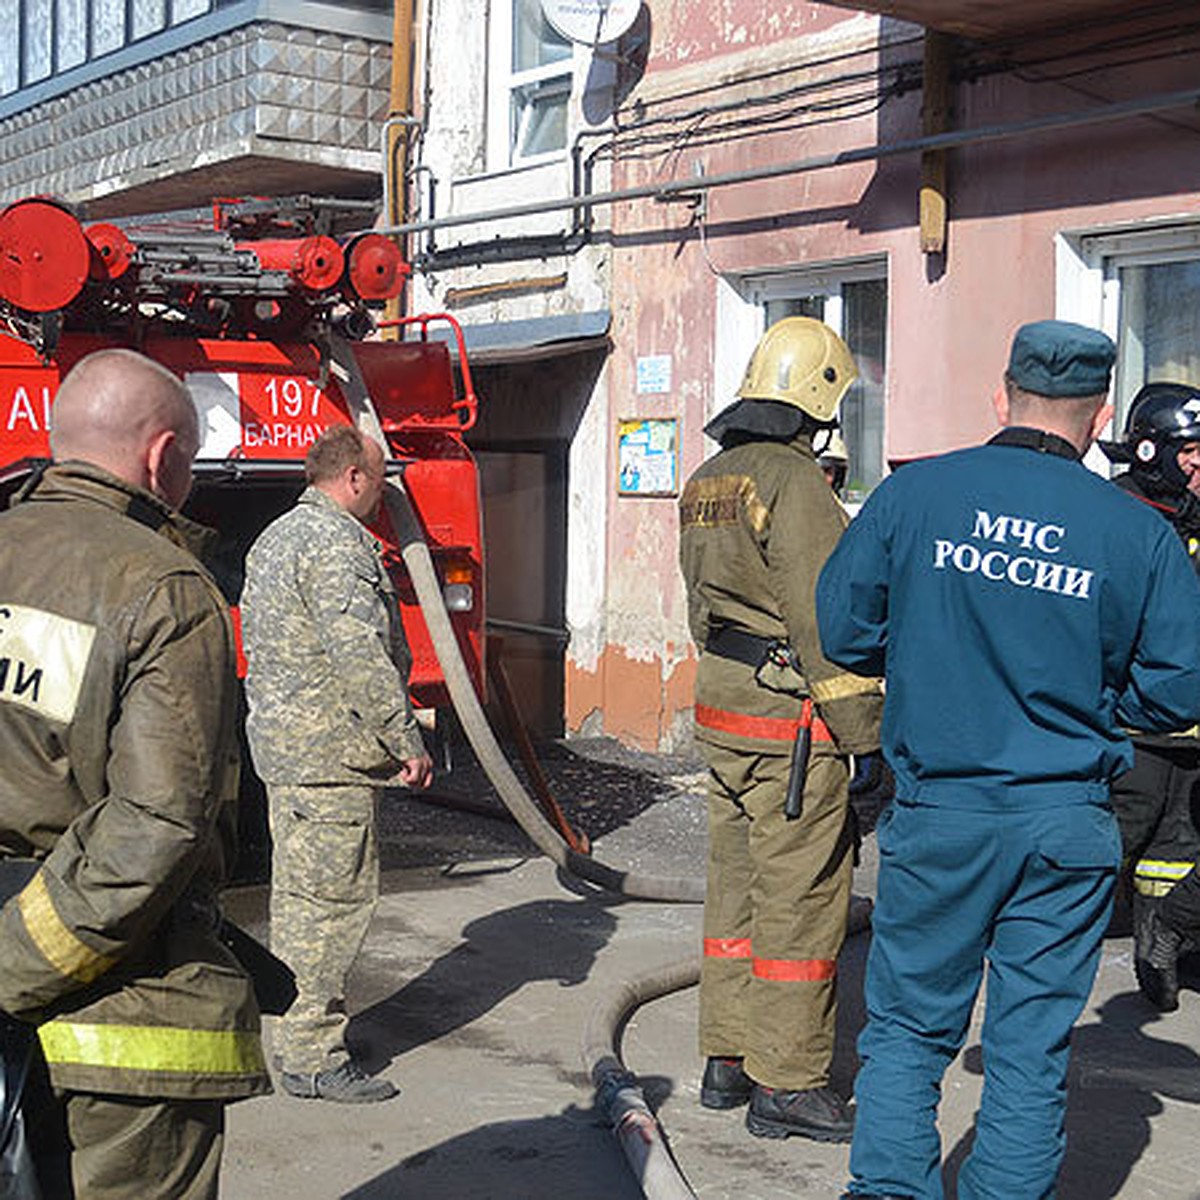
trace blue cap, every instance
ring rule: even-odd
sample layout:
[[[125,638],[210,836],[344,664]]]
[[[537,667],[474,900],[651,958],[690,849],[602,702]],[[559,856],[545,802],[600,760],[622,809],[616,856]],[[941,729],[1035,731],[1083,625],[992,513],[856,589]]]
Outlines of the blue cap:
[[[1110,338],[1100,331],[1074,323],[1056,320],[1044,320],[1027,324],[1019,328],[1013,340],[1007,372],[1008,377],[1019,389],[1047,397],[1081,397],[1102,395],[1108,392],[1112,367],[1116,356],[1116,347]]]

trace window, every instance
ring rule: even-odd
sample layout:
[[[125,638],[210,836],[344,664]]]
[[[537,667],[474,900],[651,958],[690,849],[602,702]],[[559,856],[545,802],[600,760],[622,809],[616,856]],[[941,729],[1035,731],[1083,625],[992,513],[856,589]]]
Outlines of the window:
[[[762,309],[762,331],[781,318],[794,315],[810,316],[825,322],[845,339],[859,368],[859,378],[843,398],[840,413],[841,431],[850,461],[844,498],[851,504],[860,504],[885,474],[884,441],[886,377],[887,283],[885,263],[874,260],[865,263],[765,276],[743,281],[743,295]]]
[[[556,32],[546,19],[538,0],[499,0],[492,8],[490,75],[489,167],[496,170],[566,150],[568,139],[568,107],[572,83],[573,53],[571,43]]]
[[[212,10],[221,0],[0,0],[0,24],[18,34],[0,42],[0,96],[45,80]]]
[[[1131,400],[1144,383],[1164,381],[1188,383],[1200,387],[1200,226],[1166,225],[1104,234],[1089,234],[1066,240],[1075,253],[1065,261],[1060,255],[1060,288],[1064,267],[1073,289],[1067,288],[1068,309],[1062,316],[1103,327],[1117,341],[1118,353],[1113,393],[1116,410],[1115,430],[1122,431]]]

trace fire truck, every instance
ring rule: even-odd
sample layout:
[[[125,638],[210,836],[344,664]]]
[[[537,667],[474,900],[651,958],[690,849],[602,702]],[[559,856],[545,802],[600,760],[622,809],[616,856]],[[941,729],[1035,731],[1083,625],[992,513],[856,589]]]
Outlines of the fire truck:
[[[448,314],[379,322],[375,310],[399,294],[409,268],[392,240],[370,232],[340,239],[336,225],[364,218],[356,207],[302,197],[288,201],[233,200],[214,203],[208,229],[178,219],[123,226],[101,223],[84,226],[67,207],[47,197],[22,200],[0,212],[0,470],[0,489],[7,493],[48,459],[53,398],[62,377],[81,357],[102,347],[130,346],[161,362],[185,381],[199,409],[202,437],[188,513],[221,535],[212,568],[236,611],[244,554],[260,529],[292,503],[302,485],[302,463],[308,448],[324,428],[353,422],[386,440],[392,471],[402,479],[439,574],[457,638],[477,689],[483,691],[484,629],[481,519],[477,468],[463,438],[478,410],[460,327]],[[404,624],[414,659],[412,688],[416,705],[434,710],[447,704],[444,680],[407,573],[401,570],[396,534],[385,512],[375,529],[399,588]],[[448,342],[429,333],[441,324],[457,342],[460,383],[456,380]],[[380,323],[398,327],[402,341],[373,336]]]
[[[8,206],[0,220],[0,503],[48,461],[54,397],[62,377],[84,356],[103,347],[132,347],[160,362],[184,380],[199,410],[202,441],[186,513],[220,535],[210,567],[233,609],[236,627],[245,553],[263,527],[292,504],[303,486],[303,459],[312,442],[330,425],[353,423],[387,443],[390,472],[406,495],[441,585],[442,598],[471,684],[481,697],[485,686],[483,555],[478,471],[464,438],[478,411],[461,329],[449,314],[380,321],[379,307],[399,294],[409,269],[393,241],[371,232],[339,237],[339,226],[368,223],[362,206],[311,198],[217,201],[210,217],[83,225],[66,205],[38,196]],[[449,706],[446,682],[387,508],[373,527],[399,592],[403,622],[413,657],[411,688],[416,707],[440,711]],[[435,335],[439,325],[457,343],[457,379],[448,340]],[[381,325],[395,329],[394,341],[375,334]],[[263,841],[253,827],[245,831],[251,843]],[[243,871],[260,871],[262,863],[246,862]]]

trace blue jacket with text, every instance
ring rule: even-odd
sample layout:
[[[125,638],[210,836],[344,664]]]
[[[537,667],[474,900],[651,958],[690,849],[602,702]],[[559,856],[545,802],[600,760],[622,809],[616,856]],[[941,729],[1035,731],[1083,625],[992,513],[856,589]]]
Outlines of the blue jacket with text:
[[[1109,780],[1132,764],[1132,749],[1122,726],[1159,730],[1186,727],[1200,718],[1200,583],[1169,524],[1079,463],[1063,440],[1031,430],[1007,430],[989,444],[904,466],[874,491],[824,567],[817,588],[818,619],[825,655],[857,674],[887,676],[882,746],[897,778],[897,796],[920,803],[973,803],[984,809],[1107,801]]]

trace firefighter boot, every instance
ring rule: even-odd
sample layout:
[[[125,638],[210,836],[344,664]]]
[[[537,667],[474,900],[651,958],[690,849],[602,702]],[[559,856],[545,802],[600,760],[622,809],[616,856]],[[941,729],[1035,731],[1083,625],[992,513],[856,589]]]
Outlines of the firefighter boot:
[[[1163,922],[1158,903],[1152,903],[1144,906],[1138,914],[1135,942],[1135,972],[1139,988],[1145,998],[1160,1012],[1174,1011],[1179,1005],[1178,961],[1184,945],[1184,937]]]
[[[702,1106],[712,1109],[731,1109],[746,1103],[749,1099],[753,1083],[743,1068],[743,1059],[739,1057],[708,1057],[700,1090],[700,1099]]]
[[[756,1084],[752,1091],[746,1122],[748,1131],[755,1136],[784,1139],[792,1134],[824,1142],[849,1142],[853,1135],[854,1113],[828,1086],[798,1091],[767,1088]]]
[[[368,1103],[388,1100],[399,1094],[399,1090],[388,1081],[369,1077],[355,1061],[348,1059],[337,1067],[314,1074],[282,1072],[280,1080],[283,1090],[294,1097],[306,1099],[319,1099],[345,1103]]]

